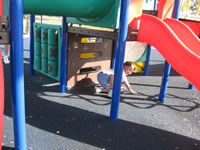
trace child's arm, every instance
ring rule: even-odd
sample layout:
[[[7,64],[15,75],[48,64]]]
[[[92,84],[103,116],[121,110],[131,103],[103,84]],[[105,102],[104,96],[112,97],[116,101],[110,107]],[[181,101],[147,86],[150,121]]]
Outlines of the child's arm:
[[[137,94],[137,92],[133,90],[128,81],[127,80],[123,81],[123,82],[129,91],[133,94]]]

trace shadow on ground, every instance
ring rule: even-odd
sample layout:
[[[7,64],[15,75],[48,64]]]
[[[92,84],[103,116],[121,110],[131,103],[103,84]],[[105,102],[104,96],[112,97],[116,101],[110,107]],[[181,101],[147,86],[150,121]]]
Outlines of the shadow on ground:
[[[15,148],[8,147],[4,146],[2,146],[2,150],[15,150]]]
[[[161,150],[177,149],[185,150],[198,148],[196,146],[200,145],[200,141],[193,139],[180,135],[166,131],[142,125],[127,121],[121,120],[114,121],[110,121],[108,117],[98,114],[80,109],[75,107],[59,104],[51,101],[45,100],[39,97],[34,94],[29,94],[31,98],[27,98],[26,105],[26,122],[30,125],[52,133],[60,132],[59,135],[68,138],[84,143],[109,150],[126,150],[133,149],[150,150],[148,149]],[[11,116],[11,111],[10,104],[6,104],[6,110],[8,110],[4,113],[8,116]]]

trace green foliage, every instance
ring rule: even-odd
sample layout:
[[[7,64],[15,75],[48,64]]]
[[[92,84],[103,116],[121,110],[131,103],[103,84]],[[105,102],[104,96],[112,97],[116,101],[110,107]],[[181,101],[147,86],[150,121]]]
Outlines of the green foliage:
[[[199,0],[190,0],[190,5],[189,9],[191,12],[191,14],[196,14],[196,13],[198,6]]]

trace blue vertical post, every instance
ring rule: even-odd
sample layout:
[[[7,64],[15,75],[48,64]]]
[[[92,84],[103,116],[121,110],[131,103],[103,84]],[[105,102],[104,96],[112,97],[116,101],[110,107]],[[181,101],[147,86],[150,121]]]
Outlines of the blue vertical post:
[[[33,24],[35,21],[35,15],[30,15],[30,75],[33,76],[35,75],[35,72],[33,68],[34,62],[34,29]]]
[[[174,5],[174,9],[172,14],[172,18],[174,18],[178,20],[179,18],[179,12],[181,4],[181,0],[175,0]]]
[[[68,38],[67,33],[69,33],[65,31],[67,31],[67,26],[68,28],[66,21],[66,17],[63,17],[62,22],[62,32],[61,47],[61,63],[60,67],[61,65],[60,74],[60,92],[62,93],[66,92],[66,86],[67,74],[66,76],[67,68],[67,53],[68,55],[67,49],[68,45],[67,47],[67,36]]]
[[[23,58],[24,60],[23,49],[23,0],[10,0],[10,35],[11,55],[11,68],[12,98],[13,118],[14,129],[15,145],[15,149],[18,150],[27,150],[26,140],[26,136],[25,115],[25,106],[24,85],[24,65]]]
[[[191,84],[189,84],[188,87],[188,89],[194,89],[194,86]]]
[[[149,67],[150,58],[151,50],[151,45],[148,44],[147,49],[147,55],[145,65],[144,71],[144,75],[147,76],[148,75]],[[155,0],[154,3],[154,8],[152,9],[156,10],[157,8],[157,0]]]
[[[147,55],[145,65],[144,71],[144,75],[147,76],[148,75],[149,67],[150,59],[151,49],[151,45],[148,44],[147,47]]]
[[[116,50],[116,63],[114,73],[115,73],[114,78],[114,83],[113,88],[112,99],[110,115],[110,119],[113,120],[117,120],[118,118],[118,113],[120,98],[120,94],[122,78],[123,66],[125,51],[125,45],[127,36],[128,28],[128,11],[130,0],[122,0],[121,2],[121,6],[120,23],[120,28],[119,33],[118,42]]]
[[[115,68],[116,62],[116,58],[118,45],[118,41],[116,39],[114,42],[114,49],[112,63],[112,68]]]
[[[171,65],[166,61],[165,60],[164,72],[162,80],[160,92],[159,99],[161,102],[164,102],[166,96],[168,83],[169,78],[171,69]]]
[[[168,83],[170,73],[171,69],[171,65],[166,61],[165,62],[165,67],[163,76],[161,86],[159,100],[162,102],[164,102],[166,95]],[[176,19],[180,18],[179,17],[179,13],[181,2],[181,0],[175,0],[173,14],[172,12],[172,17]]]
[[[158,0],[154,0],[154,10],[157,10],[157,4]]]

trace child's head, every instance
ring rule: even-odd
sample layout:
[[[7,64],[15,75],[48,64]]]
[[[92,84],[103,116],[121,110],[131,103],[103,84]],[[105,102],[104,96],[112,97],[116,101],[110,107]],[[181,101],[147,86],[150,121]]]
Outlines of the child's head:
[[[128,61],[126,63],[125,61],[123,68],[126,75],[128,75],[133,74],[131,73],[135,70],[135,66],[132,62]]]

